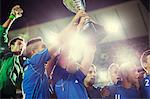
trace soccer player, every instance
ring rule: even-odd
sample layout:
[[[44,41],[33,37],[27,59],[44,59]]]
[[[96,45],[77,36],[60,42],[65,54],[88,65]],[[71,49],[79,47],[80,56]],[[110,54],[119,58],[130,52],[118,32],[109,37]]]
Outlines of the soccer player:
[[[115,63],[113,63],[109,66],[108,70],[108,74],[110,78],[112,84],[115,84],[113,85],[120,83],[121,79],[119,73],[119,65]]]
[[[84,49],[83,53],[82,54],[83,56],[79,65],[77,62],[77,61],[72,60],[72,57],[70,57],[69,53],[70,51],[70,49],[65,42],[65,44],[62,44],[61,52],[59,56],[58,55],[57,60],[53,69],[52,73],[51,73],[54,86],[55,91],[58,99],[87,99],[88,97],[86,90],[84,86],[84,79],[86,76],[93,61],[95,52],[96,50],[96,46],[94,38],[87,40],[87,45],[88,46],[80,48],[83,50]],[[83,23],[84,25],[84,21],[81,20],[85,20],[89,17],[80,19]],[[71,38],[67,41],[69,42],[72,38]],[[81,45],[80,44],[76,46],[76,47]]]
[[[23,10],[19,7],[21,6],[17,5],[12,8],[12,9],[9,17],[7,21],[1,26],[0,27],[0,95],[1,93],[0,98],[15,98],[16,96],[16,88],[17,86],[21,86],[22,76],[23,71],[20,61],[20,56],[23,52],[25,45],[25,40],[19,37],[14,38],[8,42],[8,31],[12,23],[18,18],[22,16]]]
[[[104,94],[102,95],[104,99],[110,99],[114,97],[115,92],[114,89],[115,91],[119,84],[120,86],[121,83],[121,78],[119,74],[119,65],[115,63],[112,63],[108,68],[108,75],[110,79],[110,83],[111,82],[109,86],[105,86],[104,89],[103,87],[101,92]]]
[[[140,98],[140,94],[137,87],[136,86],[136,85],[138,82],[139,73],[138,72],[137,65],[133,63],[124,63],[122,64],[121,64],[119,69],[121,80],[122,78],[121,84],[116,87],[114,91],[115,91],[114,96],[113,98],[118,99],[125,99],[136,98],[136,99]]]
[[[55,69],[53,73],[53,79],[55,82],[55,86],[54,84],[56,94],[58,99],[63,99],[61,98],[70,99],[82,99],[80,98],[84,99],[88,99],[88,96],[86,90],[84,86],[84,79],[86,76],[88,72],[88,70],[90,66],[89,64],[92,64],[92,61],[94,56],[95,50],[96,50],[94,46],[89,46],[87,51],[85,52],[86,54],[84,58],[85,58],[87,59],[83,59],[81,65],[77,66],[76,64],[70,67],[69,66],[71,65],[64,65],[60,64],[60,63],[56,65]],[[61,55],[60,58],[61,60]],[[63,68],[62,66],[63,66],[64,66]],[[65,66],[67,66],[66,68]],[[59,58],[58,59],[59,61]]]
[[[90,67],[88,72],[84,80],[84,84],[86,88],[88,95],[89,98],[91,99],[95,98],[94,99],[98,98],[98,99],[102,98],[100,94],[100,90],[96,88],[93,86],[95,82],[96,76],[96,67],[93,63]]]
[[[143,68],[146,72],[146,76],[144,78],[140,87],[141,95],[142,93],[142,98],[147,99],[149,99],[150,97],[150,50],[148,50],[144,52],[141,57],[141,64]]]
[[[33,38],[27,43],[26,52],[28,54],[26,54],[29,58],[24,63],[24,67],[25,67],[24,71],[23,86],[23,90],[25,99],[40,98],[44,98],[42,99],[48,98],[50,97],[49,86],[48,82],[48,78],[45,71],[45,66],[46,62],[53,56],[50,56],[49,52],[44,43],[42,39],[40,38]]]
[[[60,34],[59,39],[58,39],[60,43],[55,45],[56,44],[47,47],[47,49],[42,39],[40,38],[34,38],[30,40],[27,44],[26,53],[29,58],[29,59],[26,60],[24,64],[25,68],[24,72],[23,87],[24,95],[25,99],[39,98],[40,99],[46,99],[50,98],[49,83],[49,75],[50,73],[48,65],[46,65],[49,60],[49,63],[54,61],[54,60],[57,55],[57,51],[61,45],[62,44],[66,42],[63,42],[63,40],[66,35],[64,34],[69,33],[73,33],[77,31],[79,29],[80,31],[80,26],[82,29],[83,25],[83,22],[86,20],[82,20],[82,18],[86,18],[86,14],[84,12],[80,12],[80,10],[75,16],[67,28],[61,32],[63,34]],[[65,39],[67,39],[66,37]],[[60,74],[59,72],[58,74]]]

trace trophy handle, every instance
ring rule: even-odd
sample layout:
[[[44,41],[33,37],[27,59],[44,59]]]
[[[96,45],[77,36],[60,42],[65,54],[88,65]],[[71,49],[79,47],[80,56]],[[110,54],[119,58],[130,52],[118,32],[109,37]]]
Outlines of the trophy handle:
[[[67,9],[74,13],[76,13],[80,10],[84,10],[85,12],[85,9],[86,5],[85,0],[63,0],[63,3]]]

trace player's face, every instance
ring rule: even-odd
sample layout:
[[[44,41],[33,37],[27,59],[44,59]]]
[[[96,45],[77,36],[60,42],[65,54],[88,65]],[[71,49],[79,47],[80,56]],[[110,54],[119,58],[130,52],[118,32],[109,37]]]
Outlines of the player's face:
[[[136,84],[134,83],[138,83],[139,75],[138,69],[136,67],[134,68],[129,70],[128,73],[128,79],[131,83]]]
[[[46,45],[41,41],[40,41],[36,43],[38,46],[36,49],[36,51],[37,53],[45,49],[46,47]]]
[[[110,72],[110,76],[113,83],[116,83],[121,80],[120,75],[119,77],[119,73],[118,69],[120,68],[115,67],[111,69]]]
[[[91,66],[89,69],[88,73],[85,79],[86,81],[87,82],[91,84],[92,86],[95,82],[96,74],[96,68],[95,68]]]
[[[17,55],[21,55],[23,52],[25,48],[25,42],[20,40],[15,40],[17,41],[13,44],[15,45],[11,45],[11,51],[15,53]]]
[[[145,71],[143,70],[141,71],[139,71],[139,80],[143,80],[144,78]]]
[[[150,55],[149,55],[145,58],[147,58],[147,64],[150,64]]]
[[[148,72],[150,73],[150,55],[149,55],[146,57],[147,61],[146,65],[148,65],[146,67]]]

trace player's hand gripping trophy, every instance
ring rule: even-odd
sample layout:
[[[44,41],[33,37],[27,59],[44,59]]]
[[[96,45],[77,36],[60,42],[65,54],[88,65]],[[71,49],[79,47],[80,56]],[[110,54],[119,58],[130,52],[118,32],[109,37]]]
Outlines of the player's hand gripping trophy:
[[[87,19],[84,24],[85,24],[83,28],[82,30],[81,28],[81,32],[85,32],[89,37],[93,37],[94,39],[93,38],[94,42],[96,42],[97,43],[101,41],[99,40],[102,40],[106,35],[106,33],[103,27],[95,23],[91,19]],[[86,8],[85,1],[86,0],[63,0],[63,4],[65,5],[67,9],[74,13],[76,13],[80,10],[85,11],[85,6]]]

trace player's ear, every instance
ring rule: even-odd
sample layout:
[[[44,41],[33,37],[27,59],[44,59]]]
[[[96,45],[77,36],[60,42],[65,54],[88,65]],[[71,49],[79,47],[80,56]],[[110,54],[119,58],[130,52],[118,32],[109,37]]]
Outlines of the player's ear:
[[[32,55],[37,52],[34,50],[32,50],[31,52],[31,56]]]
[[[11,51],[15,50],[14,49],[14,46],[16,45],[11,44],[10,47]]]

